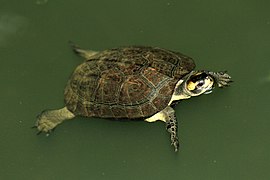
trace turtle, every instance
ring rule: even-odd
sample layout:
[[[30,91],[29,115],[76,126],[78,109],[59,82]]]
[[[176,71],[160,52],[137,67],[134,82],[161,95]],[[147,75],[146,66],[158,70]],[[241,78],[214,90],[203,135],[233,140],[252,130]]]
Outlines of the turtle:
[[[232,81],[231,76],[225,71],[219,71],[215,72],[206,70],[195,70],[195,64],[192,58],[178,52],[157,47],[145,46],[127,46],[100,51],[95,51],[81,48],[72,43],[73,52],[84,58],[84,62],[77,66],[67,83],[64,93],[64,108],[53,110],[45,110],[38,115],[37,120],[34,127],[38,129],[38,135],[42,132],[49,134],[61,123],[66,120],[71,119],[77,116],[88,117],[97,117],[107,119],[119,120],[123,119],[130,120],[141,120],[147,122],[163,121],[170,136],[171,144],[177,152],[179,147],[177,120],[174,108],[179,101],[192,97],[210,93],[214,87],[224,87],[229,86]]]

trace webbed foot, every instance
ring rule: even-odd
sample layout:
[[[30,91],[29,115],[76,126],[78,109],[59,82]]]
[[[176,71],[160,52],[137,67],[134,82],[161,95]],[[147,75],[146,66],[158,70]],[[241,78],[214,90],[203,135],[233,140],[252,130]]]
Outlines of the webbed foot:
[[[222,71],[218,72],[209,72],[209,76],[210,75],[214,78],[216,83],[220,88],[229,86],[231,82],[234,82],[231,80],[231,76],[226,73],[226,71]]]
[[[38,134],[39,134],[43,132],[46,133],[51,133],[57,125],[61,123],[63,121],[58,121],[51,117],[53,116],[50,115],[50,111],[44,111],[39,115],[37,116],[37,120],[34,127],[36,127],[38,131],[37,135]]]
[[[179,143],[177,135],[177,122],[173,119],[172,119],[166,122],[166,128],[169,133],[170,133],[171,145],[175,146],[174,147],[175,152],[177,152],[179,148]]]
[[[174,109],[170,107],[167,107],[166,110],[167,117],[168,117],[166,121],[166,130],[170,133],[171,145],[175,146],[174,147],[175,152],[177,152],[179,148],[179,142],[177,132],[177,121]]]
[[[75,117],[73,113],[71,113],[66,107],[58,110],[48,110],[44,111],[39,115],[37,116],[37,120],[34,127],[36,127],[38,131],[37,135],[43,132],[48,134],[52,132],[56,127],[56,126],[64,121],[64,120],[73,118],[74,117]]]

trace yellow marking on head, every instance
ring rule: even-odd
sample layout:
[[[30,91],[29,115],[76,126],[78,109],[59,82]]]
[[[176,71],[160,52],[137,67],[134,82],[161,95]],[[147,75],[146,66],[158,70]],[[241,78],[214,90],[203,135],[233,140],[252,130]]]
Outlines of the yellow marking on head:
[[[198,83],[193,83],[191,80],[189,83],[188,81],[187,88],[187,89],[191,91],[194,90],[197,84]]]

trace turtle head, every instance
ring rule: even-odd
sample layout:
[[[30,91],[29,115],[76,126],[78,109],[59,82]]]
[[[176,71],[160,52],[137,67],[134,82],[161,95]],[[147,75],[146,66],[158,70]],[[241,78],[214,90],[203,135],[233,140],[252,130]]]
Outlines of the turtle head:
[[[183,85],[184,85],[183,88],[185,94],[189,96],[198,96],[202,94],[206,94],[211,93],[213,88],[214,88],[214,79],[210,74],[205,71],[192,71],[187,77]]]
[[[188,74],[176,84],[175,90],[171,99],[170,104],[174,101],[176,101],[189,98],[193,96],[198,96],[202,94],[207,94],[211,93],[214,86],[217,86],[221,88],[224,87],[228,86],[232,82],[231,78],[226,72],[222,71],[218,72],[214,72],[201,70],[202,71],[192,71]]]

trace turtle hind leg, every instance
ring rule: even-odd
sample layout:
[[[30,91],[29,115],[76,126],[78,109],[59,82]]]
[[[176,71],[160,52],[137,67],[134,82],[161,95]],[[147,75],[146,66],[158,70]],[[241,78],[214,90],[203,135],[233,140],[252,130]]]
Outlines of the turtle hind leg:
[[[77,45],[74,43],[70,41],[69,42],[69,43],[71,46],[74,52],[80,56],[86,59],[87,60],[91,59],[92,57],[98,53],[97,51],[87,50],[82,49]]]
[[[47,110],[43,111],[39,116],[38,114],[37,120],[35,126],[38,130],[39,131],[38,134],[42,133],[40,132],[50,133],[57,125],[61,123],[65,120],[71,119],[75,117],[75,115],[69,111],[65,106],[64,108],[56,110]]]

